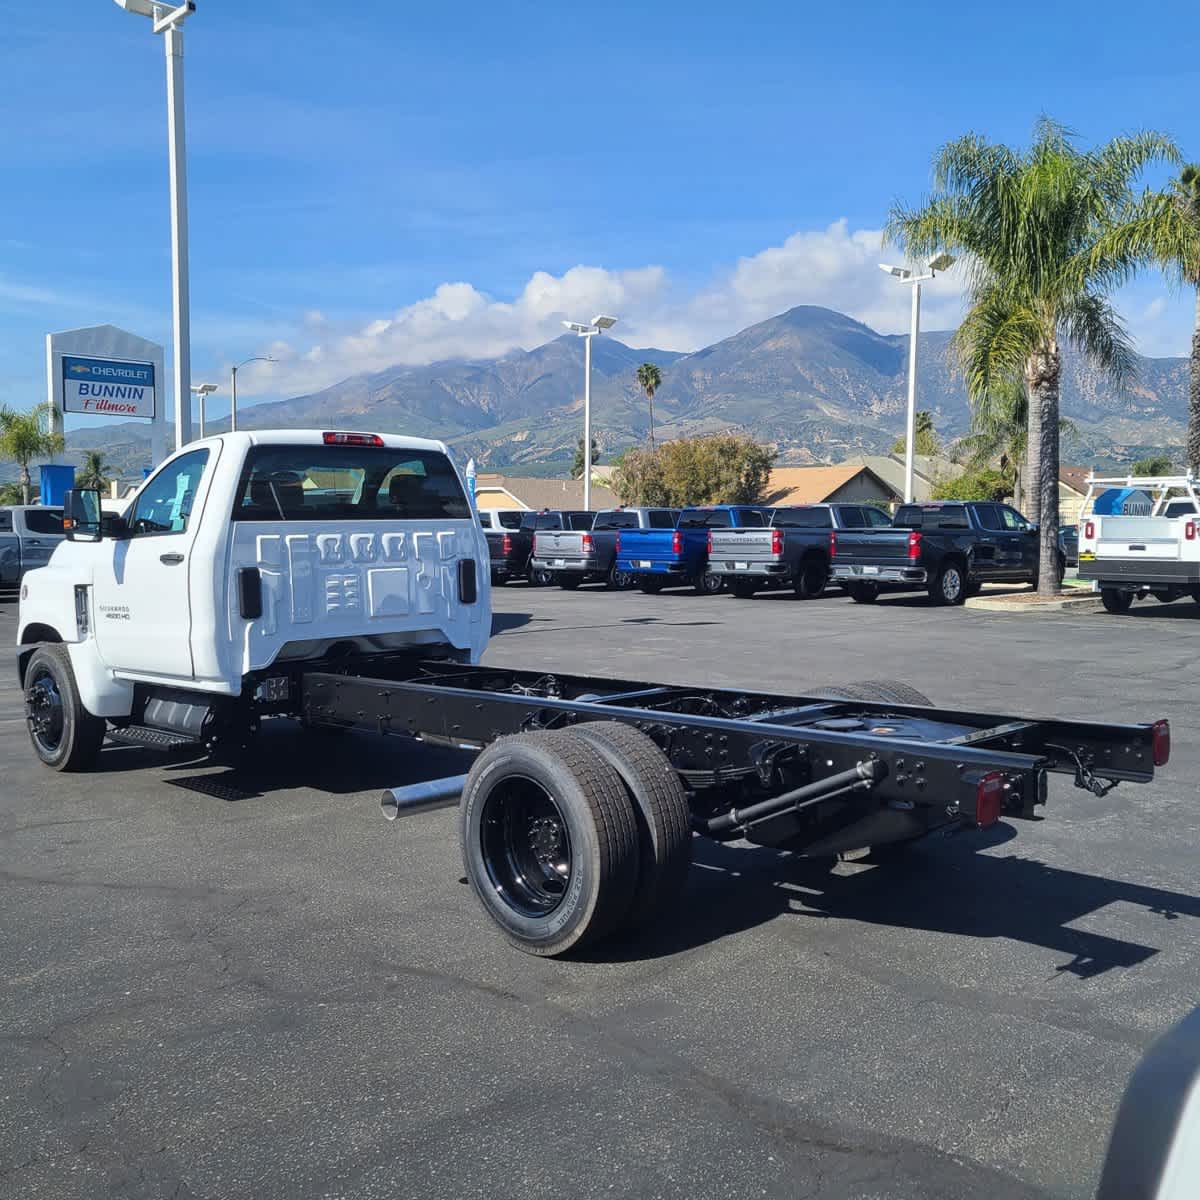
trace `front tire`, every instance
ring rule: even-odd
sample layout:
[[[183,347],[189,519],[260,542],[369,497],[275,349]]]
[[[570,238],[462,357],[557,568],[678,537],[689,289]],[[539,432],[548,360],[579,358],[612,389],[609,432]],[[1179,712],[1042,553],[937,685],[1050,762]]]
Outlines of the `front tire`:
[[[1127,613],[1131,607],[1134,599],[1134,592],[1113,588],[1101,588],[1101,598],[1103,606],[1108,613],[1115,615],[1121,615]]]
[[[930,598],[935,605],[960,605],[964,603],[968,593],[968,579],[965,567],[958,560],[952,560],[943,564],[937,573],[929,590]]]
[[[479,754],[468,776],[460,806],[461,845],[467,877],[481,904],[509,941],[530,955],[557,956],[595,941],[619,928],[630,910],[638,877],[638,830],[633,805],[620,776],[590,744],[578,738],[548,731],[501,738]]]
[[[41,646],[31,657],[26,670],[24,688],[26,711],[32,745],[39,759],[54,770],[67,772],[87,770],[93,765],[103,742],[106,726],[104,719],[91,714],[82,703],[67,649],[61,644]]]

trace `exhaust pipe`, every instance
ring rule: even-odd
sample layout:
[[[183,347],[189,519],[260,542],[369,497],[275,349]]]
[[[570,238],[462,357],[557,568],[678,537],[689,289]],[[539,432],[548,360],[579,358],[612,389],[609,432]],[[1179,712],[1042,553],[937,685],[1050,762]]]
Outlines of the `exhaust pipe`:
[[[459,775],[388,789],[383,792],[379,801],[382,814],[390,822],[402,816],[425,812],[453,806],[458,802],[466,782],[467,775]]]

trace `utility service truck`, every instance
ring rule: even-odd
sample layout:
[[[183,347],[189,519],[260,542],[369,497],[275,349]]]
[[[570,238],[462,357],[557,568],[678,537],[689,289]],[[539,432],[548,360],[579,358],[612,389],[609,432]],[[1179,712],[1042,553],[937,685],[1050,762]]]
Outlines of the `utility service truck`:
[[[64,506],[65,543],[23,581],[18,623],[18,663],[33,751],[50,769],[87,770],[107,740],[153,746],[176,755],[252,754],[258,723],[272,718],[414,738],[476,756],[466,775],[387,789],[380,804],[389,818],[455,804],[466,875],[485,911],[513,943],[529,953],[552,956],[665,917],[686,882],[693,835],[755,843],[820,857],[869,848],[881,854],[932,832],[983,829],[1006,816],[1030,819],[1047,801],[1047,775],[1064,773],[1098,796],[1122,781],[1148,782],[1170,756],[1168,723],[1112,724],[944,709],[906,685],[876,682],[800,688],[792,694],[592,677],[481,664],[491,628],[488,550],[458,473],[442,443],[368,433],[241,431],[193,442],[157,468],[120,518],[103,514],[97,491],[70,491]]]

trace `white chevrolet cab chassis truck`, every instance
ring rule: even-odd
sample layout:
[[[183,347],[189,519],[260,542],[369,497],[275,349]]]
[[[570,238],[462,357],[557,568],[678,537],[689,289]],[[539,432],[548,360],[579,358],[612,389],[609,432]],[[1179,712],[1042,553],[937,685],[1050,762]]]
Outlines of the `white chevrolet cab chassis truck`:
[[[817,858],[870,849],[881,860],[926,834],[985,829],[1004,817],[1030,819],[1047,800],[1047,776],[1064,773],[1098,796],[1122,782],[1148,782],[1170,754],[1168,722],[1120,725],[942,709],[911,687],[885,680],[776,694],[483,666],[491,625],[488,545],[457,471],[439,442],[363,433],[254,430],[192,442],[158,468],[119,517],[102,513],[97,491],[72,490],[64,502],[65,542],[21,583],[18,663],[33,750],[50,769],[87,770],[108,738],[178,754],[245,755],[262,719],[287,716],[314,727],[403,735],[476,754],[468,774],[385,790],[380,805],[388,818],[456,804],[466,875],[486,912],[513,943],[531,954],[554,955],[661,919],[686,884],[693,835],[751,842]],[[801,622],[785,651],[804,672],[804,632]]]

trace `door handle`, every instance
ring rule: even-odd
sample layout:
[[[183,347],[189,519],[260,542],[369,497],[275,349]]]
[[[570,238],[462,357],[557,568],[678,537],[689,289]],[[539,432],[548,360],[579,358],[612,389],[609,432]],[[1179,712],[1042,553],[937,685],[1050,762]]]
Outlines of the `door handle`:
[[[175,552],[161,554],[159,557],[160,562],[167,565],[177,565],[183,562],[184,558],[183,554]]]

